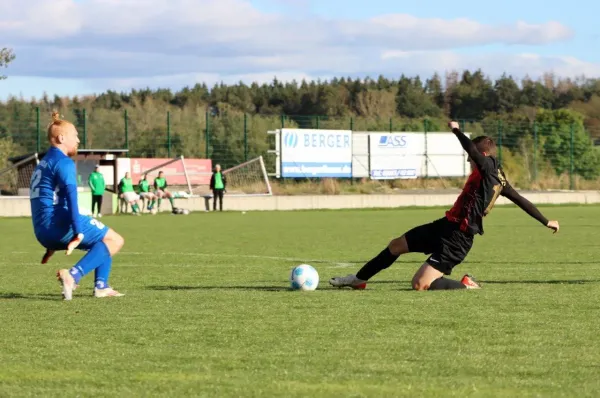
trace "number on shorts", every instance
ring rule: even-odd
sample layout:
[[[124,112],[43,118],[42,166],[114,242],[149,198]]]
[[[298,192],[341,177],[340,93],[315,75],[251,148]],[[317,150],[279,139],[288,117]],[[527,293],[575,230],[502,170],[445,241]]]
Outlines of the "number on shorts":
[[[95,226],[99,229],[102,229],[106,226],[103,223],[95,219],[91,219],[90,222],[90,224]]]

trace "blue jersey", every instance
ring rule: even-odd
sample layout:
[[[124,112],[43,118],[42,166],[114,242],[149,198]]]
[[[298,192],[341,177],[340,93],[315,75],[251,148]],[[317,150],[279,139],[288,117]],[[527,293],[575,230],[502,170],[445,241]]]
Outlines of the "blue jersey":
[[[76,169],[74,161],[57,148],[52,147],[36,167],[32,176],[30,184],[30,200],[32,216],[34,227],[48,228],[52,222],[55,214],[60,213],[70,220],[76,233],[80,233],[80,225],[76,217],[79,213],[77,202],[77,190]]]

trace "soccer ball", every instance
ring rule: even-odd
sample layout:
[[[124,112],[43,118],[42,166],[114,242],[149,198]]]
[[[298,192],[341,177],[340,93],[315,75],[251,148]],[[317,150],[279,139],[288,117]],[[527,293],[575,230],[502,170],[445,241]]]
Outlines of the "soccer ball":
[[[292,290],[297,290],[312,291],[316,290],[319,283],[319,277],[318,273],[315,268],[307,264],[302,264],[293,268],[290,274],[290,282]]]

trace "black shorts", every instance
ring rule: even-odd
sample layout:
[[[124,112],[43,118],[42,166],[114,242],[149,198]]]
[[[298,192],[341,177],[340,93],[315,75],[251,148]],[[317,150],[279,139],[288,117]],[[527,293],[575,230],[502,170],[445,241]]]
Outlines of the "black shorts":
[[[409,251],[418,253],[431,254],[427,261],[429,265],[446,275],[450,275],[453,268],[464,260],[473,245],[474,236],[468,233],[461,231],[458,224],[450,221],[444,217],[433,222],[416,227],[407,232],[405,235]]]

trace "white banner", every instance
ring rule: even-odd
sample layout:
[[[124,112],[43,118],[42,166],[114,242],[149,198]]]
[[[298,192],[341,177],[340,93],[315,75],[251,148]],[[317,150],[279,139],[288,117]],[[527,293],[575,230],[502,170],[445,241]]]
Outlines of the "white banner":
[[[425,136],[421,133],[371,133],[369,142],[370,146],[370,177],[373,179],[405,179],[416,178],[424,175],[426,165],[424,156],[425,150]]]
[[[300,129],[281,129],[281,177],[352,177],[352,132],[348,130],[322,130]]]
[[[371,179],[407,179],[423,177],[460,177],[468,175],[470,166],[467,161],[467,157],[455,134],[442,132],[429,133],[405,132],[395,132],[393,133],[369,133],[369,143],[370,165],[369,170]],[[464,133],[469,137],[469,133]]]

